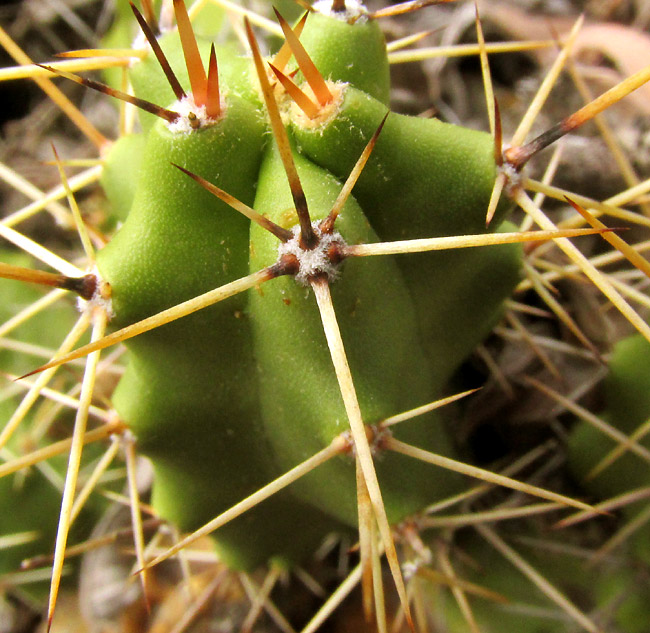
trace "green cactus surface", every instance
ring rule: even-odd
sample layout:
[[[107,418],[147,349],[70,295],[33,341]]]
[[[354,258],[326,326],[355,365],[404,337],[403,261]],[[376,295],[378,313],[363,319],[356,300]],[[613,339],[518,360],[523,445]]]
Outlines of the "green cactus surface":
[[[154,505],[160,514],[190,531],[329,443],[348,426],[317,308],[309,290],[289,276],[129,341],[130,365],[112,400],[118,412],[135,433],[140,450],[154,460]],[[286,214],[294,205],[284,168],[270,132],[253,61],[218,47],[222,117],[195,130],[177,131],[165,121],[142,122],[148,137],[139,168],[126,177],[136,183],[132,206],[122,228],[98,257],[99,274],[111,285],[116,326],[128,325],[246,274],[273,265],[278,258],[278,238],[249,222],[176,169],[176,164],[223,190],[285,228],[295,226],[298,217]],[[344,262],[332,289],[364,419],[369,423],[435,399],[454,370],[498,319],[503,301],[519,278],[519,248],[507,246],[477,251],[467,256],[438,254],[391,260],[387,257]],[[390,114],[372,155],[335,226],[347,244],[485,231],[484,216],[496,170],[490,136],[429,120]],[[383,35],[374,21],[353,23],[319,14],[309,17],[301,40],[323,77],[343,95],[325,123],[305,128],[295,116],[290,127],[292,151],[312,221],[324,220],[359,156],[387,113],[388,65]],[[358,522],[353,461],[342,456],[296,484],[295,493],[314,510],[298,531],[320,540],[338,521],[353,526]],[[384,455],[377,468],[390,522],[396,523],[459,488],[458,476],[443,472],[432,477],[431,467],[396,455]],[[152,54],[131,69],[135,95],[166,107],[173,96]],[[397,433],[413,443],[447,456],[454,452],[439,419],[423,417]],[[251,546],[252,528],[243,529],[234,523],[231,537],[246,554],[229,556],[256,565],[272,554],[294,558],[295,538],[287,539],[275,552]],[[182,50],[176,33],[168,33],[161,44],[172,66],[181,68]],[[105,178],[106,197],[120,209],[130,189]],[[437,309],[445,295],[472,294],[474,305]],[[275,545],[283,540],[269,536],[283,525],[260,517],[260,528]],[[121,143],[106,162],[123,164]],[[190,484],[201,493],[184,498],[180,490]],[[291,105],[285,95],[279,103],[291,118]],[[333,523],[314,518],[320,511],[337,520]],[[268,513],[282,514],[271,499]],[[186,73],[179,73],[180,83],[187,88]],[[209,493],[204,482],[219,482]],[[207,41],[198,46],[207,58]]]
[[[629,587],[647,585],[650,543],[646,525],[650,435],[639,432],[650,417],[650,329],[622,295],[648,306],[640,271],[609,274],[604,267],[630,254],[595,216],[615,208],[550,187],[554,163],[540,183],[523,170],[548,145],[588,120],[619,99],[646,70],[530,141],[522,127],[507,145],[498,108],[488,103],[490,132],[390,110],[395,96],[391,66],[400,41],[387,48],[380,17],[395,17],[437,2],[417,1],[374,12],[354,0],[319,0],[303,15],[286,1],[272,20],[228,2],[147,1],[139,7],[120,0],[104,45],[112,51],[71,53],[105,61],[103,83],[69,71],[84,67],[77,59],[30,67],[44,86],[61,77],[114,98],[120,108],[119,139],[94,134],[99,157],[91,166],[105,213],[96,221],[80,217],[57,149],[54,157],[73,213],[51,200],[43,203],[61,224],[78,229],[86,256],[66,261],[22,236],[11,216],[0,234],[34,257],[0,251],[0,364],[11,382],[0,398],[0,411],[9,422],[0,433],[0,504],[16,512],[0,512],[0,575],[0,595],[24,595],[11,583],[22,560],[41,553],[52,570],[46,627],[50,632],[64,560],[100,546],[105,533],[76,548],[108,503],[129,505],[137,573],[146,602],[175,560],[159,564],[209,534],[213,550],[192,552],[202,563],[215,556],[251,596],[261,569],[269,570],[246,620],[228,619],[229,630],[258,631],[251,622],[264,610],[285,630],[298,630],[312,618],[311,604],[290,624],[278,613],[275,584],[295,572],[318,595],[336,587],[327,573],[306,571],[316,551],[323,567],[336,557],[328,547],[340,542],[346,560],[360,561],[306,628],[311,633],[358,583],[366,619],[387,631],[385,609],[412,630],[495,632],[509,629],[542,633],[581,630],[643,633],[648,607]],[[582,271],[607,296],[599,320],[613,304],[640,333],[599,349],[581,331],[580,308],[564,309],[557,299]],[[548,385],[562,374],[554,364],[563,353],[601,371],[602,422],[585,413],[581,422],[563,413],[581,409]],[[594,560],[602,562],[616,544],[611,513],[638,524],[613,572],[594,580],[584,563],[594,542]],[[609,259],[591,262],[568,239],[585,232],[600,246],[601,233],[620,251]],[[560,232],[538,202],[544,196],[572,206]],[[221,572],[186,588],[199,601],[197,587],[224,589]],[[491,83],[477,6],[476,24],[485,87]],[[635,433],[616,460],[593,477],[592,468]],[[565,542],[552,541],[553,529],[588,520],[590,528],[569,527]],[[473,392],[489,373],[489,387],[475,398],[437,410]],[[143,532],[155,528],[158,553],[145,552]],[[59,300],[66,291],[76,292],[76,314]],[[617,222],[635,224],[632,211],[617,209]],[[541,407],[539,391],[558,400],[553,410]],[[568,505],[582,513],[551,524]],[[388,569],[397,598],[383,596]],[[595,519],[589,502],[611,503]],[[71,507],[89,496],[77,523]],[[135,454],[151,465],[151,482],[138,480],[147,471]],[[48,296],[19,280],[51,287]],[[511,529],[496,530],[492,523],[511,520]],[[197,562],[180,557],[183,574]],[[535,52],[556,43],[532,42]],[[35,407],[40,392],[53,400]],[[637,203],[648,205],[640,184]],[[58,272],[46,273],[33,257]],[[634,499],[616,504],[634,489]]]

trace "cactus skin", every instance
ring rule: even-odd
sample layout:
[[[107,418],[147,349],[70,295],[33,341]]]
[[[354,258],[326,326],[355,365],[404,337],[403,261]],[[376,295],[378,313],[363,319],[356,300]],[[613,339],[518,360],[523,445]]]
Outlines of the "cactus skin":
[[[640,335],[633,335],[618,342],[614,349],[609,365],[609,373],[604,382],[606,407],[604,417],[613,426],[628,436],[650,417],[650,344]],[[628,451],[593,479],[584,483],[585,487],[600,498],[612,497],[636,487],[647,486],[649,482],[648,465],[639,457]],[[569,442],[570,465],[576,477],[582,481],[587,474],[615,445],[614,440],[608,438],[594,427],[580,421],[573,430]],[[646,435],[639,443],[643,446],[650,449],[650,441]],[[633,505],[628,511],[637,512]]]
[[[276,456],[285,469],[323,447],[347,427],[346,416],[315,301],[305,289],[290,278],[282,278],[250,297],[250,309],[260,370],[261,398],[265,426]],[[344,261],[340,278],[331,287],[364,420],[370,423],[431,399],[431,369],[422,351],[412,302],[396,264],[388,257]],[[434,500],[460,488],[458,477],[446,471],[433,474],[429,466],[389,453],[376,463],[389,519],[396,523]],[[340,520],[355,526],[357,518],[354,466],[350,460],[341,459],[322,466],[317,473],[296,485],[305,501],[313,500]],[[283,167],[275,149],[270,149],[262,165],[255,207],[276,222],[282,222],[285,209],[292,207],[289,185],[282,183]],[[331,175],[297,154],[295,158],[313,221],[326,217],[341,187]],[[425,416],[397,431],[399,437],[448,456],[453,452],[436,416]],[[349,198],[337,221],[337,228],[348,244],[378,241],[365,216],[354,200]],[[251,269],[255,271],[277,259],[277,240],[255,225],[251,230]],[[407,376],[408,389],[403,388]]]
[[[244,295],[129,341],[130,361],[125,378],[119,384],[112,401],[138,438],[139,449],[152,459],[156,475],[153,503],[160,513],[187,531],[193,530],[271,480],[274,472],[259,419],[254,360],[248,319],[238,316],[246,308]],[[179,162],[198,173],[202,173],[250,204],[264,139],[262,120],[250,104],[233,96],[228,99],[227,114],[218,124],[191,134],[173,134],[160,122],[150,131],[136,195],[127,222],[108,246],[98,254],[98,268],[111,285],[117,325],[127,325],[247,273],[248,221],[200,188],[169,163]],[[241,524],[230,526],[220,536],[221,543],[232,538],[246,546],[224,549],[221,553],[232,567],[251,568],[279,552],[269,531],[276,515],[292,520],[287,501],[274,501],[272,511],[267,503]],[[306,528],[299,533],[309,534],[308,524],[331,525],[321,517],[305,510]],[[306,547],[296,538],[288,549],[301,551]],[[228,168],[234,150],[237,154],[237,169]],[[307,539],[307,552],[317,546],[318,539]],[[191,504],[178,502],[191,490]],[[275,533],[286,534],[288,526]]]
[[[602,417],[615,428],[629,436],[650,418],[650,344],[642,335],[633,335],[619,341],[616,345],[609,363],[609,373],[604,382],[604,389],[606,409]],[[593,478],[585,480],[587,475],[617,444],[593,426],[581,421],[577,423],[570,436],[568,448],[569,465],[573,474],[589,492],[599,499],[612,498],[636,488],[647,487],[650,482],[648,462],[628,450]],[[642,561],[650,564],[650,547],[648,530],[640,529],[631,538],[631,547]],[[623,513],[629,520],[645,510],[645,506],[635,503],[622,508]],[[646,449],[650,449],[650,441],[646,435],[637,442]]]
[[[142,134],[129,134],[118,139],[112,147],[102,171],[101,184],[105,191],[110,191],[108,216],[110,226],[119,222],[124,222],[132,207],[138,182],[137,175],[140,171],[147,138]]]
[[[650,344],[643,336],[636,334],[620,340],[615,346],[608,364],[609,372],[604,381],[605,410],[599,417],[629,437],[650,418]],[[615,498],[634,489],[647,487],[650,482],[648,462],[628,450],[593,478],[585,477],[617,444],[593,426],[578,420],[569,437],[568,448],[568,464],[572,473],[581,486],[598,500]],[[640,633],[647,629],[648,614],[644,591],[640,588],[638,570],[650,563],[650,536],[646,524],[629,536],[626,544],[629,552],[633,553],[634,563],[623,556],[613,572],[606,575],[590,575],[591,589],[595,588],[599,604],[607,603],[616,595],[619,601],[613,621],[621,631]],[[648,508],[643,501],[622,506],[619,510],[627,522],[633,521]],[[647,435],[637,441],[643,448],[650,449],[650,440]]]
[[[484,216],[477,210],[487,208],[494,180],[493,141],[489,135],[434,120],[390,114],[373,152],[353,192],[383,241],[485,232]],[[489,332],[499,318],[501,302],[510,294],[520,275],[521,248],[517,245],[503,247],[420,254],[397,259],[416,306],[424,348],[432,362],[437,390],[442,388],[458,365]],[[382,104],[352,87],[346,87],[342,107],[337,116],[316,128],[303,127],[301,117],[294,119],[292,127],[301,151],[316,163],[344,179],[386,113]],[[492,225],[498,226],[509,205],[503,203]],[[466,304],[458,310],[459,302]]]
[[[345,21],[316,13],[309,17],[300,39],[317,67],[325,79],[349,83],[387,106],[390,101],[390,72],[384,36],[377,22],[371,20],[349,24]],[[349,60],[363,60],[362,63],[349,64]]]
[[[130,364],[112,399],[117,410],[136,435],[139,449],[153,460],[156,477],[152,502],[159,513],[186,530],[194,529],[327,444],[348,427],[313,298],[290,278],[281,279],[129,341]],[[116,179],[105,179],[107,197],[121,208],[133,194],[133,205],[123,227],[98,257],[99,271],[112,286],[116,326],[127,325],[276,261],[277,239],[254,227],[169,164],[173,161],[284,224],[293,205],[272,140],[250,60],[235,55],[228,45],[219,50],[220,80],[227,108],[221,121],[187,133],[169,132],[166,123],[142,120],[147,140],[139,173],[126,176],[135,194],[120,192]],[[341,279],[331,285],[366,423],[437,398],[452,373],[498,318],[502,302],[518,279],[520,250],[517,246],[344,262]],[[489,136],[440,123],[391,114],[374,152],[337,224],[349,242],[387,240],[484,231],[484,217],[495,168]],[[355,161],[386,112],[388,64],[383,37],[373,21],[352,26],[324,16],[311,16],[302,40],[331,81],[349,81],[342,106],[329,125],[313,132],[291,123],[296,142],[294,150],[313,218],[324,217]],[[247,570],[275,555],[296,562],[330,530],[357,524],[353,462],[340,456],[215,536],[223,556],[233,565]],[[390,453],[376,460],[390,520],[396,523],[459,488],[459,477]],[[442,454],[454,455],[439,418],[432,415],[407,423],[396,432],[400,438]],[[151,55],[130,70],[136,95],[166,106],[173,97]],[[171,32],[161,41],[174,69],[180,68],[181,48]],[[456,302],[465,293],[477,292],[474,303]],[[198,44],[206,57],[207,41]]]

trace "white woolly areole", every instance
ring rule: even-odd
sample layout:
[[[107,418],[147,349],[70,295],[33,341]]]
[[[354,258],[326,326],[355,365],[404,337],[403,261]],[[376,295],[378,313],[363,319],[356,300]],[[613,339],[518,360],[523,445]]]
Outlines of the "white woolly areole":
[[[330,282],[335,280],[338,276],[340,263],[333,263],[328,256],[328,251],[331,245],[345,246],[346,244],[341,235],[336,231],[329,233],[323,233],[319,227],[320,221],[313,221],[312,226],[318,240],[316,247],[311,250],[304,249],[300,244],[300,226],[296,225],[291,230],[293,237],[285,243],[281,243],[278,249],[279,258],[285,255],[294,255],[299,263],[299,271],[295,276],[296,281],[307,287],[311,278],[317,275],[326,275]]]
[[[102,278],[96,266],[95,266],[87,272],[96,278],[96,286],[92,297],[88,301],[79,296],[77,299],[77,309],[82,313],[88,311],[94,313],[96,309],[100,309],[105,313],[110,321],[115,315],[110,297],[106,297],[103,293],[108,285]]]
[[[291,99],[289,108],[290,120],[303,129],[314,129],[325,128],[331,121],[337,117],[340,112],[349,83],[345,82],[327,80],[326,84],[332,96],[332,100],[324,106],[320,106],[318,115],[312,119],[308,117],[298,105],[298,104]],[[299,87],[312,101],[318,102],[309,84],[305,83]]]
[[[345,0],[346,9],[344,12],[332,11],[333,0],[319,0],[312,5],[314,10],[326,16],[346,22],[353,21],[359,23],[364,23],[367,19],[367,10],[363,3],[358,0]]]
[[[205,106],[197,106],[190,92],[183,98],[173,103],[168,109],[178,113],[180,116],[176,121],[167,124],[168,128],[172,133],[185,134],[190,134],[201,128],[215,123],[218,119],[208,118]],[[220,96],[221,114],[223,116],[226,106],[223,96]]]
[[[506,161],[497,169],[506,176],[506,180],[504,189],[507,194],[512,195],[516,189],[520,187],[523,180],[523,174],[519,171],[511,164]]]

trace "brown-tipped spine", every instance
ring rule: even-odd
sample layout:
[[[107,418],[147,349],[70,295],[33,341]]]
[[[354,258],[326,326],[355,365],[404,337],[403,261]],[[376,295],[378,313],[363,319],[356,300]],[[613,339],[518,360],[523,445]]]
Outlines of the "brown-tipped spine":
[[[150,27],[148,23],[132,2],[129,3],[142,31],[150,45],[170,85],[177,99],[180,100],[186,96],[186,94],[168,62],[156,38],[154,30]]]
[[[411,0],[409,1],[400,3],[386,7],[370,13],[367,15],[372,19],[396,16],[413,12],[429,6],[453,2],[456,0]]]
[[[290,47],[301,71],[305,79],[310,86],[316,98],[321,106],[325,106],[332,101],[333,96],[329,89],[325,80],[318,70],[296,35],[287,22],[278,11],[274,7],[274,11],[285,36],[287,43]]]
[[[180,115],[176,112],[171,111],[134,96],[112,88],[100,82],[78,76],[68,72],[55,69],[47,65],[35,64],[40,67],[74,82],[102,93],[132,104],[141,109],[157,116],[171,123],[177,121]]]
[[[343,207],[356,183],[373,151],[379,136],[391,111],[387,111],[380,124],[367,144],[348,177],[331,210],[328,216],[320,223],[320,229],[325,233],[330,233],[334,230],[334,225],[340,211]]]
[[[88,274],[81,277],[70,277],[60,274],[26,268],[3,263],[0,262],[0,277],[49,287],[60,288],[73,291],[84,299],[88,300],[94,295],[97,285],[97,278],[92,274]]]
[[[188,72],[194,100],[197,106],[205,106],[207,98],[207,79],[190,19],[185,5],[183,0],[174,0],[173,4],[180,38]]]
[[[309,119],[314,119],[319,115],[320,111],[319,106],[312,101],[299,87],[270,62],[269,61],[269,66],[288,94]]]
[[[98,280],[96,276],[92,274],[87,274],[82,277],[76,278],[66,278],[61,288],[72,291],[79,295],[84,300],[89,301],[95,295],[98,285]]]
[[[259,224],[260,226],[274,235],[282,242],[286,242],[294,236],[290,231],[280,226],[238,200],[233,196],[203,178],[172,162],[172,165],[187,175],[209,192],[217,197],[237,211]]]
[[[244,22],[256,69],[261,88],[267,108],[272,129],[287,176],[301,230],[300,237],[300,246],[306,250],[312,250],[317,245],[318,241],[312,226],[307,203],[295,165],[287,132],[282,123],[278,108],[258,46],[249,21],[245,18]]]
[[[277,68],[284,72],[285,67],[292,55],[291,49],[288,43],[285,41],[276,55],[272,63]],[[311,5],[309,10],[307,10],[296,25],[293,30],[297,37],[300,37],[306,23],[307,18],[311,9]]]
[[[153,5],[152,0],[142,0],[142,5],[144,14],[146,18],[147,23],[151,26],[152,31],[156,36],[160,34],[160,29]]]
[[[221,101],[217,61],[214,43],[212,44],[210,54],[207,84],[206,113],[209,119],[218,119],[221,115]]]

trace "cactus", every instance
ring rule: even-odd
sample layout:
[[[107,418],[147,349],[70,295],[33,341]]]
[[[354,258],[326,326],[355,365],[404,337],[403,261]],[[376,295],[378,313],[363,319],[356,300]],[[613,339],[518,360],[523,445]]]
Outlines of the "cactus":
[[[621,339],[614,348],[609,365],[609,371],[604,383],[604,392],[606,407],[603,418],[616,432],[622,433],[639,442],[626,451],[617,445],[615,436],[607,437],[585,422],[578,423],[572,431],[569,447],[570,463],[575,476],[585,481],[586,485],[598,499],[615,498],[630,491],[647,487],[648,478],[647,465],[644,461],[647,449],[647,441],[644,436],[650,412],[647,387],[649,354],[648,342],[640,334]],[[641,559],[648,560],[647,535],[642,529],[632,541]],[[621,510],[631,518],[643,511],[636,504]]]
[[[156,39],[152,10],[134,14],[149,43],[127,71],[133,94],[68,73],[61,65],[40,68],[139,106],[141,131],[104,147],[102,186],[114,215],[105,230],[124,222],[95,256],[88,233],[79,222],[89,262],[87,273],[49,258],[61,274],[35,273],[13,266],[3,267],[3,275],[77,292],[82,313],[93,327],[91,342],[69,352],[72,343],[37,371],[49,376],[62,364],[88,356],[75,426],[55,551],[47,622],[52,624],[99,350],[124,340],[129,362],[110,400],[115,410],[103,433],[121,435],[127,463],[138,566],[145,591],[148,570],[205,534],[211,533],[220,559],[233,569],[250,572],[266,562],[287,570],[302,563],[330,533],[359,535],[365,610],[385,626],[380,588],[379,549],[383,548],[408,624],[414,625],[392,530],[403,536],[405,553],[421,541],[410,533],[428,507],[464,490],[459,472],[588,512],[588,504],[463,463],[436,405],[461,364],[497,323],[522,273],[523,251],[519,242],[554,239],[647,338],[648,328],[611,285],[565,238],[606,231],[604,227],[558,230],[523,193],[521,171],[533,154],[621,97],[608,95],[526,145],[521,138],[503,152],[497,123],[491,135],[442,122],[389,112],[389,62],[379,21],[363,7],[339,2],[321,4],[293,28],[278,14],[285,45],[267,65],[248,21],[245,26],[252,56],[240,56],[231,41],[219,46],[193,31],[183,1],[173,1],[178,27]],[[152,504],[155,515],[192,534],[152,561],[145,558],[134,468],[135,448],[154,465]],[[507,219],[512,200],[522,206],[544,230],[520,233]],[[554,595],[551,599],[587,629],[592,623],[569,602]],[[398,425],[393,416],[410,409],[419,415]],[[647,69],[620,90],[627,92],[646,80]],[[425,545],[409,569],[426,567]],[[468,617],[460,584],[454,587],[464,618]],[[7,441],[19,421],[10,420],[0,441]]]

